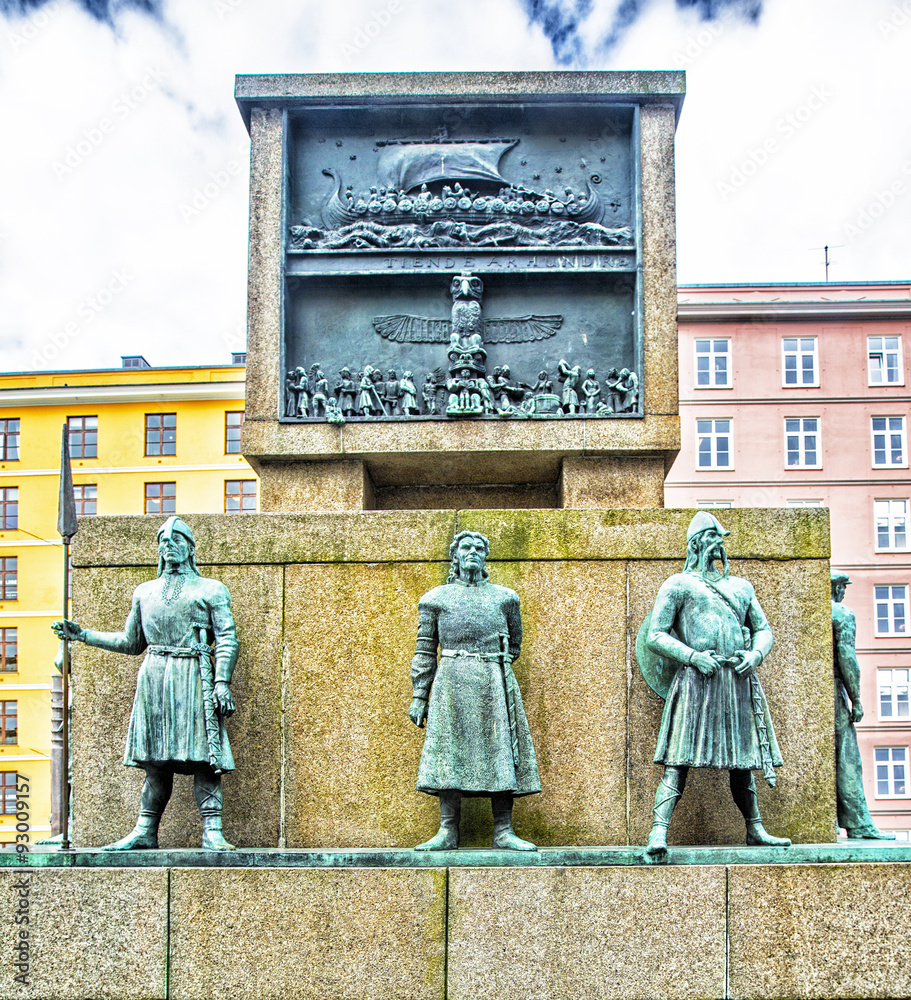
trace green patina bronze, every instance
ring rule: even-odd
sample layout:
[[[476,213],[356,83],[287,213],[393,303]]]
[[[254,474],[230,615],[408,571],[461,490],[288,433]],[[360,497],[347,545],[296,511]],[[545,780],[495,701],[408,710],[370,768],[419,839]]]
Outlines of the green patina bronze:
[[[863,787],[862,764],[858,744],[855,723],[861,721],[864,713],[860,698],[860,670],[855,651],[856,625],[854,612],[843,603],[846,587],[851,582],[846,573],[833,571],[831,575],[833,646],[833,662],[835,685],[836,791],[838,825],[846,830],[849,838],[893,840],[896,835],[877,830],[868,808]]]
[[[773,647],[773,635],[750,582],[729,575],[723,537],[728,534],[713,515],[701,511],[692,519],[687,534],[687,557],[684,571],[669,578],[660,589],[652,611],[636,643],[643,677],[666,700],[654,760],[666,766],[656,793],[653,824],[646,850],[647,861],[667,862],[667,829],[675,806],[683,792],[689,767],[728,769],[732,795],[745,820],[749,846],[790,846],[790,840],[769,836],[762,825],[752,770],[762,770],[770,786],[775,784],[775,770],[782,762],[767,703],[756,671]]]
[[[71,621],[53,622],[55,634],[102,649],[134,655],[146,653],[139,672],[128,732],[124,765],[145,769],[139,819],[131,834],[104,849],[111,851],[157,848],[159,822],[172,792],[174,773],[193,774],[195,796],[203,821],[203,849],[220,851],[233,849],[222,834],[222,774],[235,769],[224,720],[236,709],[229,685],[239,651],[228,591],[221,582],[202,577],[196,566],[194,533],[180,518],[171,516],[158,531],[159,577],[136,588],[123,633],[103,633],[85,629]]]
[[[420,599],[417,647],[411,669],[413,698],[408,715],[417,726],[427,725],[416,788],[440,798],[441,823],[439,832],[418,850],[444,850],[457,848],[461,795],[490,796],[494,815],[494,847],[512,850],[535,850],[534,845],[514,835],[511,818],[513,798],[541,791],[536,759],[517,681],[511,666],[520,653],[522,633],[519,599],[514,590],[491,583],[485,566],[490,544],[484,535],[466,530],[456,535],[450,548],[451,570],[447,583],[428,592]]]

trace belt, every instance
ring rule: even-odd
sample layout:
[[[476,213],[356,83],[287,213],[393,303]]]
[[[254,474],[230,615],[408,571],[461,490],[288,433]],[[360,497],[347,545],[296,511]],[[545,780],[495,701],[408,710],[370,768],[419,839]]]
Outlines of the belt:
[[[147,652],[174,656],[179,657],[197,657],[201,652],[206,653],[212,653],[212,647],[205,644],[195,644],[191,646],[172,646],[155,644],[147,646]]]
[[[498,662],[503,658],[503,653],[482,653],[463,650],[459,650],[441,649],[441,656],[453,658],[460,657],[471,657],[487,661],[494,661]]]

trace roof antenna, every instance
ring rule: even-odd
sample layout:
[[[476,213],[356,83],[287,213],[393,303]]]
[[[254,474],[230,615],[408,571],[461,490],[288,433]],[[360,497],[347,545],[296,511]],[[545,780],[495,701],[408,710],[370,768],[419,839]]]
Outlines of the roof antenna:
[[[825,281],[829,282],[829,269],[830,265],[829,250],[843,247],[845,245],[838,245],[834,246],[826,245],[824,247],[810,248],[816,250],[823,249],[825,256],[824,260],[825,264]]]

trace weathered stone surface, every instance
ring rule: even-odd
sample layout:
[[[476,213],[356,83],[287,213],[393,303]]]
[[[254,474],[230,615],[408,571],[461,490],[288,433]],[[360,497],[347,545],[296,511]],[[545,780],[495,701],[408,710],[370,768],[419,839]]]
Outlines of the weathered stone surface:
[[[663,507],[665,470],[662,456],[615,456],[608,458],[565,458],[562,463],[560,484],[561,508],[659,508]]]
[[[446,870],[175,869],[171,877],[169,996],[184,1000],[257,1000],[284,996],[296,1000],[365,1000],[407,997],[411,1000],[435,1000],[444,996]]]
[[[28,998],[52,998],[56,1000],[83,1000],[88,997],[102,997],[106,1000],[163,1000],[168,996],[167,951],[168,913],[168,870],[154,868],[118,870],[100,868],[79,870],[21,868],[0,871],[0,891],[4,900],[4,940],[7,946],[0,995],[5,1000]],[[12,979],[22,971],[14,969],[14,945],[18,941],[28,945],[28,987]],[[29,922],[15,923],[17,913],[26,915]]]
[[[263,512],[281,512],[363,510],[373,507],[373,485],[364,463],[358,461],[314,462],[290,462],[278,464],[260,463],[258,467],[260,478],[260,505]]]
[[[283,274],[282,202],[283,168],[283,115],[280,109],[256,108],[250,116],[251,162],[248,282],[247,351],[245,408],[247,421],[278,419],[280,318],[276,305],[280,299]],[[246,449],[247,429],[242,432],[244,452]]]
[[[375,508],[381,510],[425,510],[498,509],[502,508],[519,509],[558,508],[556,486],[540,483],[525,483],[521,484],[432,486],[422,487],[384,487],[375,491]]]
[[[279,831],[280,724],[282,568],[270,566],[202,566],[202,572],[224,582],[230,591],[241,650],[231,686],[239,709],[227,724],[238,769],[224,779],[224,826],[229,839],[238,846],[277,846]],[[81,846],[99,846],[123,837],[135,823],[144,771],[123,766],[124,747],[140,659],[77,644],[73,648],[73,719],[72,728],[74,821],[74,841]],[[113,569],[83,569],[74,573],[74,617],[100,631],[122,630],[134,587],[155,574],[152,568],[125,567]],[[161,847],[196,847],[201,840],[201,823],[192,792],[192,777],[176,776],[174,793],[160,828]]]
[[[830,651],[831,627],[823,599],[828,587],[828,561],[819,559],[798,563],[738,559],[730,571],[751,581],[775,636],[776,646],[759,671],[785,764],[777,771],[778,787],[770,790],[760,775],[756,775],[761,814],[770,832],[806,843],[834,841],[834,757]],[[645,683],[633,657],[630,693],[630,843],[645,843],[651,824],[654,793],[664,768],[652,762],[664,703]],[[744,823],[730,796],[727,772],[693,768],[669,829],[669,844],[743,843]],[[681,569],[681,562],[654,562],[630,566],[630,637],[633,648],[638,630],[664,580]],[[736,544],[736,531],[730,538],[732,549]]]
[[[780,998],[905,997],[911,994],[911,968],[907,956],[907,900],[911,885],[911,864],[869,864],[865,865],[738,866],[728,869],[730,996],[736,998]]]
[[[644,412],[648,414],[678,414],[676,236],[674,137],[676,115],[674,106],[669,103],[644,107],[640,114],[640,137],[642,184],[642,236],[643,370],[642,377]]]
[[[447,995],[452,1000],[572,1000],[581,997],[649,998],[718,997],[724,996],[725,916],[725,872],[723,868],[695,867],[658,870],[609,868],[450,869]]]

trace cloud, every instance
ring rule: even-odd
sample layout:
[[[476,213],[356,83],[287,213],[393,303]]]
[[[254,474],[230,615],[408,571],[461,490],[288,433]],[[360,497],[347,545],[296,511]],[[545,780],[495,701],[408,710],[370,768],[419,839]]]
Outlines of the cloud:
[[[561,68],[686,70],[688,91],[677,135],[678,277],[687,282],[801,280],[823,278],[821,245],[845,244],[833,253],[832,279],[907,279],[911,274],[911,145],[904,98],[911,55],[911,0],[802,0],[767,0],[759,5],[655,0],[633,4],[636,16],[623,21],[621,2],[464,0],[456,8],[439,0],[209,0],[103,4],[93,10],[70,0],[0,2],[0,95],[6,141],[0,156],[0,349],[8,369],[117,366],[120,354],[144,353],[153,364],[219,362],[242,347],[246,304],[249,143],[233,98],[234,73],[546,70]]]

